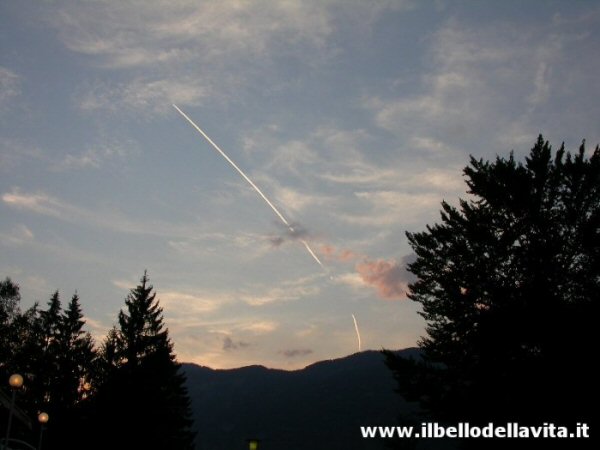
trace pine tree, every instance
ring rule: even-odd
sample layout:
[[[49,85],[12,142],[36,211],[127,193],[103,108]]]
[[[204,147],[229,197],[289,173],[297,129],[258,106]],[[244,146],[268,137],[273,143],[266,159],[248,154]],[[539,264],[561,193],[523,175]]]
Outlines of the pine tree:
[[[62,317],[59,338],[60,357],[58,362],[62,376],[59,390],[61,396],[59,402],[70,409],[80,400],[85,393],[85,387],[90,378],[90,370],[94,355],[93,342],[90,334],[82,330],[85,322],[79,301],[79,296],[75,293]]]
[[[60,386],[62,379],[62,375],[59,361],[62,351],[60,343],[62,322],[62,308],[59,291],[55,291],[48,302],[48,309],[40,311],[40,328],[41,334],[37,336],[40,339],[41,353],[34,376],[34,383],[39,391],[39,398],[43,400],[46,410],[50,404],[57,405],[60,403]]]
[[[152,286],[148,284],[148,279],[145,271],[140,285],[133,289],[125,301],[127,312],[122,310],[119,314],[119,319],[121,342],[121,352],[124,359],[124,364],[131,369],[141,364],[146,358],[160,350],[167,349],[171,354],[172,346],[163,323],[162,312]]]
[[[31,413],[35,412],[39,407],[43,394],[42,377],[38,376],[43,365],[44,358],[43,347],[43,337],[39,307],[37,303],[24,312],[16,316],[12,324],[11,331],[14,342],[7,365],[10,369],[10,373],[20,373],[24,378],[25,383],[20,395],[20,406]]]
[[[119,329],[105,341],[102,354],[106,368],[115,366],[97,395],[97,406],[99,415],[110,420],[103,426],[111,430],[111,436],[119,436],[118,442],[111,441],[99,446],[108,445],[112,448],[179,449],[193,449],[193,433],[189,430],[192,425],[190,403],[185,386],[185,379],[175,358],[173,347],[163,322],[162,311],[145,272],[140,284],[130,292],[125,301],[126,309],[119,314]],[[110,417],[105,413],[110,409]]]
[[[112,373],[120,366],[119,349],[120,348],[119,335],[117,328],[114,325],[109,331],[106,337],[100,347],[95,361],[94,384],[99,386],[107,382]]]
[[[9,323],[19,314],[20,292],[20,287],[8,277],[4,281],[0,281],[0,325],[5,326]]]
[[[464,170],[471,200],[460,200],[460,210],[443,202],[440,223],[427,227],[427,231],[406,234],[418,258],[408,269],[419,278],[410,287],[409,298],[422,305],[422,315],[427,323],[427,335],[420,343],[427,362],[421,365],[389,359],[398,378],[404,379],[404,393],[409,382],[414,394],[435,416],[451,420],[491,421],[506,420],[527,420],[534,423],[590,420],[592,408],[591,393],[594,385],[592,364],[600,282],[600,148],[587,159],[583,143],[575,156],[565,152],[563,145],[553,156],[549,143],[540,136],[524,164],[516,162],[513,155],[490,162],[471,158],[470,166]]]
[[[17,319],[21,313],[19,308],[20,298],[19,286],[13,282],[8,276],[4,281],[0,281],[0,373],[2,379],[6,379],[11,369],[11,360],[19,345],[19,341],[16,337],[15,328]]]

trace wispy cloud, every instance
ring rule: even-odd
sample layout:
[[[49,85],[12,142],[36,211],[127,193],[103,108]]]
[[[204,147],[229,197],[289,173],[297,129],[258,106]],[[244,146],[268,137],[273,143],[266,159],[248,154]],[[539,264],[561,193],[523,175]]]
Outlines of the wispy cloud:
[[[81,108],[87,110],[127,108],[145,114],[161,114],[167,112],[171,102],[183,105],[198,105],[205,97],[218,98],[253,75],[250,71],[240,72],[233,69],[243,62],[260,62],[267,64],[275,53],[284,52],[288,46],[304,46],[325,51],[324,41],[331,32],[330,18],[326,8],[319,3],[308,2],[300,4],[263,2],[180,1],[176,3],[159,1],[146,3],[143,8],[135,1],[117,2],[74,2],[49,14],[67,48],[75,52],[91,57],[90,62],[108,70],[130,71],[129,80],[121,83],[103,82],[81,89],[78,102]],[[146,74],[144,78],[138,76],[142,68]],[[223,73],[231,73],[227,80]],[[180,75],[173,78],[174,71]],[[305,54],[314,55],[314,51]]]
[[[108,333],[108,332],[113,325],[111,323],[95,319],[86,316],[84,317],[85,323],[84,328],[90,333],[95,342],[98,346],[102,344]]]
[[[277,353],[281,354],[287,358],[293,358],[301,356],[305,356],[313,353],[313,350],[305,348],[302,348],[298,349],[291,349],[281,350]]]
[[[200,314],[189,311],[185,314],[183,307],[181,311],[170,310],[165,307],[165,316],[168,322],[170,329],[173,329],[173,333],[182,336],[188,335],[190,333],[201,332],[207,335],[217,335],[220,343],[222,340],[223,336],[240,336],[247,341],[253,337],[269,335],[279,329],[280,323],[274,320],[268,320],[253,316],[236,316],[235,318],[225,317],[225,318],[220,315]]]
[[[239,298],[250,306],[259,307],[269,305],[275,303],[292,301],[311,296],[315,296],[320,292],[320,288],[315,284],[316,276],[311,276],[283,282],[280,286],[273,287],[253,286],[252,293],[240,293]]]
[[[231,300],[228,296],[224,297],[221,293],[215,296],[204,294],[197,294],[186,292],[172,291],[159,291],[159,300],[164,309],[170,312],[178,310],[184,310],[189,314],[198,315],[216,311]]]
[[[54,20],[63,28],[61,35],[64,42],[71,50],[101,58],[103,67],[119,68],[146,67],[156,64],[180,64],[189,60],[191,56],[188,49],[194,49],[192,55],[212,58],[233,55],[244,57],[263,56],[267,48],[281,40],[292,42],[302,40],[319,47],[331,30],[327,9],[317,2],[306,2],[301,4],[260,1],[256,2],[221,2],[212,0],[200,4],[190,1],[170,2],[158,1],[145,4],[143,10],[133,1],[72,4],[69,9],[63,8]]]
[[[377,125],[395,134],[413,148],[428,152],[429,156],[444,160],[455,159],[458,153],[481,152],[480,147],[507,145],[509,149],[525,140],[532,141],[545,117],[554,117],[554,111],[539,109],[550,101],[560,101],[566,95],[580,94],[599,87],[583,70],[583,66],[574,60],[582,47],[590,48],[593,42],[573,24],[533,24],[524,29],[513,24],[498,21],[481,26],[454,18],[448,20],[432,37],[428,55],[430,70],[421,76],[421,93],[399,91],[397,95],[365,97],[364,107],[372,111]],[[526,138],[520,137],[527,126],[530,130]],[[517,133],[506,131],[514,127],[519,128]]]
[[[15,72],[4,67],[0,66],[0,111],[2,111],[10,99],[19,95],[21,91],[20,84],[20,78]]]
[[[16,226],[8,232],[4,232],[0,231],[0,239],[4,245],[15,245],[17,246],[32,242],[35,237],[33,232],[24,224],[21,224]]]
[[[335,276],[333,281],[337,284],[343,284],[355,289],[364,288],[368,286],[364,279],[359,273],[355,272],[347,272]]]
[[[355,185],[362,185],[366,184],[372,186],[378,186],[384,184],[388,185],[394,182],[399,176],[398,171],[394,169],[384,168],[379,168],[372,165],[360,164],[355,164],[351,167],[337,171],[328,171],[320,174],[320,177],[328,181],[341,184]]]
[[[242,349],[247,347],[251,345],[250,343],[243,341],[235,341],[229,336],[225,336],[223,339],[223,345],[222,349],[225,351],[229,351]]]
[[[117,161],[121,163],[126,160],[139,155],[140,151],[139,147],[135,142],[129,141],[127,142],[111,142],[89,147],[84,151],[80,153],[72,153],[68,154],[58,163],[54,165],[54,170],[68,170],[85,169],[89,168],[94,169],[98,169],[108,163]]]
[[[259,335],[272,333],[274,331],[279,327],[279,323],[275,321],[263,320],[252,322],[239,328],[244,331],[248,331],[254,334]]]
[[[55,26],[64,45],[72,51],[87,57],[90,64],[105,70],[130,74],[123,83],[106,82],[87,88],[79,97],[80,106],[86,110],[132,108],[145,114],[166,113],[165,104],[196,105],[206,98],[229,101],[230,92],[277,70],[274,61],[281,57],[289,58],[311,68],[325,63],[338,53],[338,45],[330,39],[342,23],[353,21],[361,32],[368,32],[377,18],[387,10],[405,8],[412,2],[381,0],[364,3],[344,0],[293,2],[276,2],[261,0],[251,2],[210,0],[198,3],[191,0],[168,2],[163,0],[144,3],[143,7],[135,0],[116,2],[66,2],[47,9],[48,21]],[[338,18],[341,10],[346,21],[340,22]],[[138,77],[142,70],[147,78]],[[274,82],[281,83],[275,74]],[[243,65],[245,70],[236,70]]]
[[[252,325],[252,320],[240,318],[225,320],[219,318],[219,311],[236,301],[235,292],[225,292],[216,290],[184,289],[168,289],[164,290],[158,287],[156,292],[158,301],[163,310],[165,321],[171,337],[177,344],[182,354],[190,355],[188,360],[197,360],[192,355],[197,352],[191,347],[198,344],[198,339],[203,339],[212,334],[219,335],[219,343],[215,342],[215,351],[223,347],[224,336],[231,336],[239,333],[246,327]],[[131,279],[116,279],[112,281],[114,285],[127,292],[137,284],[133,276]],[[240,346],[238,341],[231,344]]]
[[[22,193],[19,188],[15,188],[10,192],[2,194],[2,201],[6,204],[14,208],[28,210],[37,213],[47,215],[54,217],[60,217],[62,212],[72,211],[72,208],[68,205],[66,205],[59,200],[44,193],[35,193],[31,194],[27,193]]]
[[[438,208],[443,198],[441,194],[429,193],[414,193],[394,191],[368,191],[366,192],[356,192],[355,196],[357,200],[361,201],[364,206],[363,213],[344,213],[337,215],[340,219],[348,223],[357,225],[378,227],[400,223],[409,224],[417,222],[422,219],[424,214],[429,215]]]
[[[344,262],[350,262],[365,256],[361,254],[349,249],[338,249],[333,246],[334,245],[326,244],[321,246],[320,251],[327,260],[339,261]]]
[[[190,225],[173,224],[160,221],[146,222],[133,220],[118,211],[86,208],[74,205],[43,192],[29,193],[23,192],[18,188],[14,188],[9,192],[4,193],[1,198],[4,203],[10,207],[48,216],[63,221],[76,224],[97,227],[124,233],[137,233],[174,238],[179,237],[188,238],[197,233],[197,227]]]
[[[310,195],[299,191],[290,187],[280,187],[275,191],[275,196],[279,204],[283,205],[286,209],[291,210],[297,213],[308,207],[313,207],[322,206],[331,201],[324,196]]]
[[[42,151],[37,147],[28,143],[23,140],[10,138],[0,137],[0,170],[9,171],[29,162],[39,160],[43,161],[44,157]]]
[[[100,110],[116,111],[122,109],[133,111],[144,117],[156,114],[163,114],[171,111],[171,104],[175,103],[184,106],[198,105],[211,89],[200,80],[191,78],[183,78],[175,79],[169,77],[150,79],[137,78],[125,83],[117,84],[97,83],[79,89],[76,99],[80,108],[87,111]]]

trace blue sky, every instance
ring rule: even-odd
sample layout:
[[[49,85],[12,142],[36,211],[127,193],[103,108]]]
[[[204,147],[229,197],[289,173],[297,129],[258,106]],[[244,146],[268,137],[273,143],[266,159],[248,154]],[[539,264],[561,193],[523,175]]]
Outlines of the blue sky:
[[[599,142],[600,9],[596,2],[325,1],[25,1],[0,2],[0,277],[9,276],[21,285],[24,305],[45,301],[58,288],[65,303],[77,289],[93,336],[100,339],[114,322],[125,297],[146,268],[158,294],[179,359],[223,369],[256,363],[290,369],[357,351],[352,313],[360,325],[363,349],[398,348],[414,345],[425,329],[416,305],[404,298],[408,277],[403,268],[411,253],[404,231],[417,231],[438,220],[441,200],[453,203],[466,194],[461,172],[470,154],[487,159],[513,150],[522,158],[540,132],[554,144],[576,149],[585,137],[590,148]],[[170,106],[176,102],[245,171],[300,233],[290,234],[256,192]],[[296,234],[308,241],[326,267],[323,271],[307,252]]]

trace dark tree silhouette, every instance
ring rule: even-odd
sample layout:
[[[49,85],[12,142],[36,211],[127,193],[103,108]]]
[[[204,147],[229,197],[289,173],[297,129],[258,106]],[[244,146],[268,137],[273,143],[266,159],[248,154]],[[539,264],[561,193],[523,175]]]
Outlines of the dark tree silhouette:
[[[75,293],[62,317],[59,347],[61,351],[59,361],[62,376],[60,392],[61,391],[61,404],[72,406],[79,402],[86,395],[91,377],[92,363],[95,356],[91,334],[82,330],[85,323],[79,300],[79,295]]]
[[[185,386],[185,379],[175,358],[173,347],[163,322],[162,311],[145,272],[139,285],[131,291],[125,301],[126,309],[119,314],[119,329],[112,332],[104,343],[101,353],[104,368],[108,373],[104,385],[100,387],[96,397],[98,420],[104,423],[95,428],[102,433],[106,430],[110,430],[108,442],[104,433],[96,442],[99,448],[192,449],[194,435],[190,429],[192,424],[190,403]]]
[[[68,311],[63,314],[58,291],[53,294],[48,303],[48,309],[40,311],[37,304],[21,314],[19,306],[20,297],[18,286],[7,279],[0,287],[4,322],[0,332],[3,341],[1,369],[4,380],[9,373],[17,372],[24,376],[25,383],[19,394],[19,407],[26,412],[33,424],[37,425],[37,412],[42,411],[49,413],[52,418],[53,432],[55,436],[77,425],[77,416],[74,412],[80,399],[80,387],[84,372],[89,369],[89,364],[93,358],[93,345],[90,335],[81,331],[84,322],[76,295],[70,303]],[[61,447],[66,439],[52,439],[53,436],[47,436],[46,448],[53,448],[55,443]]]
[[[95,361],[93,375],[94,386],[100,386],[107,382],[114,371],[118,368],[120,363],[118,354],[119,348],[119,334],[116,326],[112,326],[100,347]]]
[[[427,335],[420,343],[426,362],[399,360],[389,353],[388,361],[400,383],[400,391],[410,399],[419,400],[434,417],[450,421],[467,420],[474,422],[517,420],[537,424],[547,421],[574,425],[576,421],[591,421],[592,392],[596,392],[593,365],[600,284],[600,148],[587,157],[583,143],[575,155],[565,152],[564,145],[554,154],[548,142],[541,135],[523,164],[516,161],[513,155],[490,162],[471,158],[470,165],[464,169],[470,200],[460,200],[460,209],[442,202],[441,223],[430,226],[423,232],[406,234],[418,258],[408,268],[418,278],[410,287],[409,299],[422,304],[422,315],[427,323]]]
[[[85,323],[77,292],[71,299],[66,310],[62,309],[59,292],[53,292],[45,310],[40,310],[37,304],[22,313],[19,306],[20,299],[19,286],[7,278],[0,283],[0,374],[5,379],[13,372],[20,372],[25,378],[25,384],[19,395],[19,407],[30,417],[33,429],[15,428],[15,433],[29,441],[38,433],[37,415],[41,410],[50,414],[51,424],[44,436],[44,448],[49,449],[106,448],[122,449],[141,448],[150,449],[193,449],[194,434],[191,430],[191,408],[185,385],[185,379],[176,360],[156,296],[145,272],[141,284],[132,290],[125,302],[125,308],[119,315],[119,327],[113,327],[97,352],[90,334],[82,330]]]
[[[9,365],[12,358],[17,349],[19,343],[15,331],[15,322],[20,313],[19,302],[20,304],[20,295],[19,286],[13,282],[9,277],[0,282],[0,373],[5,380],[7,374],[10,369]]]

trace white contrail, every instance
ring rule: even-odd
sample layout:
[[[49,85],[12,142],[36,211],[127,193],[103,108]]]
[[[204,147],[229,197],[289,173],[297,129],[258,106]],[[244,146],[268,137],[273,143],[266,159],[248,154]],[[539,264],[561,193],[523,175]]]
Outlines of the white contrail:
[[[360,353],[361,349],[361,338],[357,322],[356,318],[354,314],[352,314],[352,316],[354,323],[358,341],[358,350]]]
[[[302,240],[301,239],[302,245],[303,243],[305,247],[309,253],[322,268],[325,269],[325,268],[320,260],[311,248],[307,242],[308,241]],[[293,228],[291,227],[288,228],[292,231],[293,231]]]
[[[172,106],[209,142],[251,186],[261,197],[279,218],[288,228],[293,234],[295,230],[282,214],[253,181],[236,165],[212,139],[185,114],[177,105],[173,104]],[[314,260],[325,270],[325,267],[305,240],[300,240]]]

